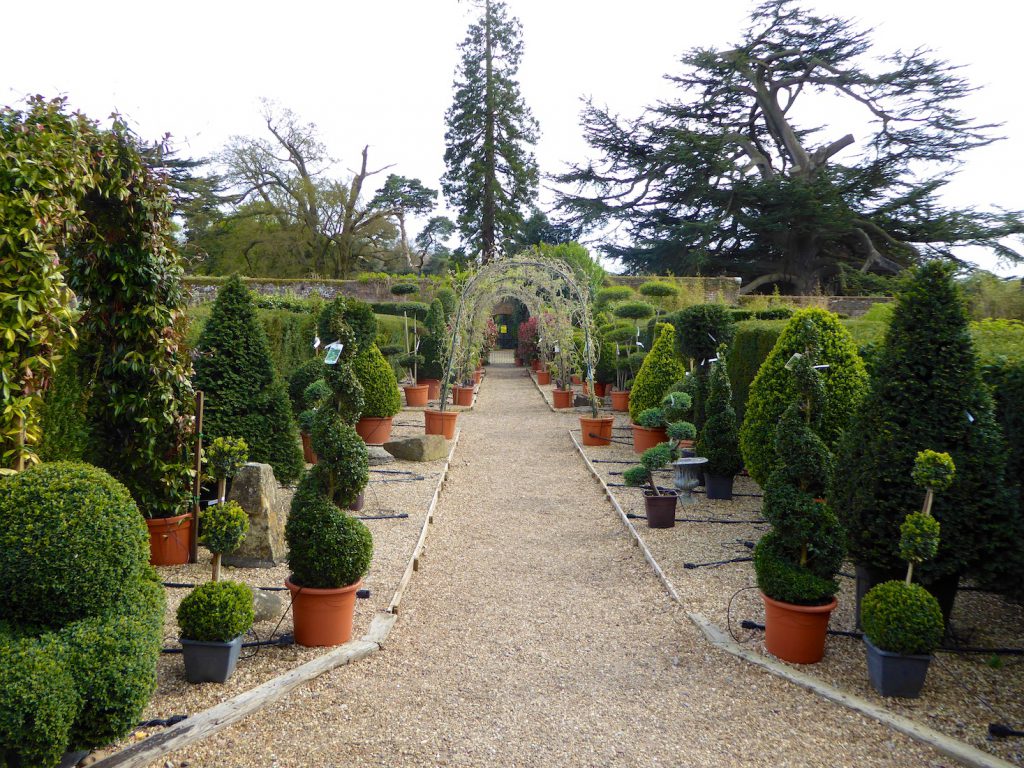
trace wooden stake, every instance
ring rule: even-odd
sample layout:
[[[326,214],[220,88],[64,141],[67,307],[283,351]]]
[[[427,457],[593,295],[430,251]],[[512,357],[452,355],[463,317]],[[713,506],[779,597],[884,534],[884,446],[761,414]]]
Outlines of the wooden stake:
[[[195,475],[193,487],[193,502],[192,523],[190,537],[190,548],[189,563],[195,563],[198,559],[198,536],[200,501],[199,503],[202,469],[202,460],[204,395],[203,391],[196,391],[196,408]]]

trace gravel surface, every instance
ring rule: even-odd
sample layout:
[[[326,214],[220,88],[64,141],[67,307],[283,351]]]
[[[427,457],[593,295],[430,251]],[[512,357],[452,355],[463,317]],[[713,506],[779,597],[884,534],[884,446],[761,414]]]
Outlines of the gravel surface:
[[[154,766],[765,766],[944,766],[950,761],[880,725],[715,650],[665,594],[572,446],[567,430],[576,424],[575,415],[551,413],[522,369],[492,366],[474,412],[460,416],[462,436],[428,542],[428,556],[405,596],[399,620],[383,650],[354,665],[327,673],[283,700],[201,742],[158,761]],[[708,603],[723,602],[731,591],[724,587]]]

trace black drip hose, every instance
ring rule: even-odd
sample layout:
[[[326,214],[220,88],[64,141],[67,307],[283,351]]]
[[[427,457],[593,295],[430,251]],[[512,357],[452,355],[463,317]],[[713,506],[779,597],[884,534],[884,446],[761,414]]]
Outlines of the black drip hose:
[[[734,563],[749,562],[753,561],[753,557],[739,557],[725,560],[701,563],[684,563],[684,569],[694,569],[702,567],[710,567]]]
[[[745,520],[718,519],[714,518],[701,519],[692,518],[675,518],[675,522],[698,523],[721,524],[757,524],[764,523],[767,521],[761,519]],[[638,519],[647,520],[646,515],[642,515],[631,513],[626,513],[627,518],[634,519]]]
[[[1024,656],[1024,648],[988,648],[964,646],[951,647],[941,646],[935,649],[939,652],[961,655],[981,654],[986,655],[997,655]],[[863,637],[863,632],[827,629],[829,635],[849,637],[859,639]],[[743,620],[740,625],[745,629],[758,630],[763,631],[765,625],[749,620]]]

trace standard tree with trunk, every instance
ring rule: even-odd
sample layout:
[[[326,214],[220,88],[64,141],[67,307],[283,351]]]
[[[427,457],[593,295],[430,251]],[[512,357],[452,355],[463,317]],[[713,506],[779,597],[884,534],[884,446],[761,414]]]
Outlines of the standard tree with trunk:
[[[629,239],[606,244],[605,251],[632,272],[742,276],[746,292],[774,285],[788,292],[807,293],[832,282],[844,268],[886,274],[934,257],[957,259],[955,246],[986,245],[1002,259],[1015,262],[1023,258],[1011,243],[1024,232],[1022,213],[948,207],[940,195],[968,150],[994,142],[994,127],[962,113],[963,99],[974,90],[952,65],[923,48],[875,56],[869,30],[858,29],[851,21],[803,9],[791,0],[767,0],[752,11],[750,26],[737,45],[726,49],[694,49],[682,57],[683,72],[669,77],[680,94],[629,121],[589,102],[582,115],[585,136],[601,160],[573,166],[558,180],[573,191],[563,194],[558,206],[569,221],[592,229],[618,225]],[[847,106],[859,109],[861,118],[843,126],[829,117]]]
[[[462,56],[456,75],[454,101],[446,115],[445,156],[446,172],[442,178],[442,189],[449,203],[459,210],[458,223],[465,249],[485,264],[501,252],[505,243],[516,237],[524,222],[524,214],[536,197],[539,178],[537,165],[532,149],[538,138],[538,125],[522,97],[516,77],[523,50],[521,26],[517,18],[509,16],[505,3],[495,0],[477,0],[481,17],[469,26],[465,39],[459,46]]]

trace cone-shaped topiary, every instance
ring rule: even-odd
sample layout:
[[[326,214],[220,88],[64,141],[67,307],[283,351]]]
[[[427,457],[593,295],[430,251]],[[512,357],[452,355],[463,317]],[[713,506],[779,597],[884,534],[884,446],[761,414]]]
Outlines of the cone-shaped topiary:
[[[293,483],[298,477],[303,465],[298,433],[284,384],[276,377],[265,333],[257,318],[251,294],[238,277],[233,275],[220,291],[196,348],[195,388],[205,392],[204,433],[207,437],[238,436],[246,440],[252,461],[271,464],[278,480],[284,483]]]
[[[709,459],[704,469],[707,473],[724,477],[733,477],[742,467],[742,460],[739,450],[738,426],[735,412],[732,405],[732,394],[725,361],[721,352],[719,361],[713,364],[710,376],[708,396],[706,402],[707,416],[695,447],[697,455]]]
[[[832,510],[819,498],[827,485],[832,466],[832,458],[826,445],[813,430],[825,398],[825,387],[813,365],[815,358],[812,346],[807,353],[797,356],[789,363],[798,396],[785,410],[777,426],[775,442],[780,462],[766,486],[762,513],[773,527],[758,543],[754,553],[754,565],[758,586],[765,595],[778,601],[800,605],[821,605],[829,602],[839,589],[835,577],[843,560],[842,531]],[[808,335],[813,345],[814,335],[812,330]]]
[[[401,409],[401,397],[396,376],[392,367],[383,356],[376,344],[371,343],[368,347],[359,352],[352,362],[352,368],[363,389],[364,397],[363,417],[385,418],[397,414]]]
[[[446,348],[444,337],[447,333],[444,309],[440,299],[435,298],[431,303],[430,308],[424,322],[426,333],[422,339],[419,352],[423,355],[424,361],[419,371],[419,377],[426,379],[443,379],[445,371],[446,358],[444,352]]]
[[[780,463],[774,449],[775,431],[784,410],[795,399],[794,380],[782,370],[794,353],[806,351],[811,333],[816,337],[816,363],[828,367],[819,369],[826,396],[815,430],[831,451],[835,451],[837,444],[866,390],[867,375],[853,339],[834,314],[816,307],[798,311],[783,330],[771,352],[760,368],[751,386],[744,419],[740,431],[740,446],[745,465],[752,478],[763,486]]]
[[[920,576],[926,586],[939,578],[971,572],[985,580],[1010,558],[1020,541],[1020,519],[1013,496],[1004,479],[1005,448],[993,416],[991,401],[981,382],[970,337],[966,310],[953,278],[953,267],[935,260],[916,269],[897,299],[891,322],[877,360],[870,391],[846,435],[838,460],[844,471],[837,474],[831,498],[846,529],[851,557],[858,564],[884,571],[900,571],[899,529],[908,511],[921,505],[921,489],[911,480],[917,453],[925,449],[950,453],[957,469],[951,486],[936,497],[932,513],[941,524],[943,535],[936,557],[921,567]],[[1002,586],[992,578],[989,586]]]
[[[630,394],[629,410],[631,418],[636,422],[640,413],[646,409],[660,406],[662,400],[673,384],[684,378],[685,370],[682,362],[675,353],[675,330],[670,324],[661,324],[655,342],[636,375]]]

